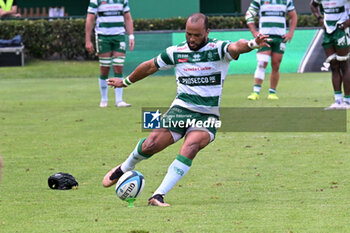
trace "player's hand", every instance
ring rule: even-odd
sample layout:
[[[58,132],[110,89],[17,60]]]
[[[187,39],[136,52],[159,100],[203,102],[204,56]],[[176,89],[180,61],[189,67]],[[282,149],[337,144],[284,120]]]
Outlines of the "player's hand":
[[[94,51],[94,47],[91,41],[86,41],[85,45],[85,49],[90,53],[92,54]]]
[[[256,30],[252,32],[254,38],[255,38],[260,34],[259,31]]]
[[[268,35],[264,35],[260,33],[256,36],[255,41],[259,46],[260,48],[263,47],[270,47],[270,45],[266,43],[273,40],[267,37],[269,37]]]
[[[135,45],[134,39],[129,39],[129,49],[131,52],[134,48],[134,44]]]
[[[349,19],[347,20],[342,23],[337,25],[338,28],[342,30],[344,30],[350,26],[350,20]]]
[[[320,24],[322,28],[325,29],[324,21],[323,17],[320,17],[318,20],[319,26]]]
[[[120,78],[110,78],[106,80],[108,85],[115,88],[126,87],[123,83],[123,80]]]
[[[284,38],[283,42],[286,43],[286,42],[290,42],[291,41],[293,37],[293,33],[289,32],[285,35],[281,37]]]

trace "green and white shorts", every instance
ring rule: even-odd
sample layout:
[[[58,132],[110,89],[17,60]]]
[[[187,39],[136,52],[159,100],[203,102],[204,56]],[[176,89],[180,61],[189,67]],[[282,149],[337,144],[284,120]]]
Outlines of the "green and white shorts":
[[[96,40],[96,44],[97,52],[98,54],[102,54],[108,52],[116,51],[118,52],[125,53],[126,49],[125,36],[123,35],[97,35]]]
[[[269,35],[269,38],[273,40],[266,43],[270,45],[270,47],[263,47],[258,50],[258,52],[266,51],[271,50],[275,53],[279,53],[284,54],[286,46],[286,43],[284,42],[284,38],[280,37],[282,36],[273,35]]]
[[[208,132],[210,138],[210,142],[214,140],[217,129],[216,127],[216,123],[218,120],[218,116],[210,114],[205,114],[197,112],[192,111],[188,109],[175,105],[170,108],[162,117],[161,122],[161,128],[169,129],[172,135],[175,143],[177,141],[192,131],[199,130]]]
[[[346,28],[345,30],[340,29],[336,29],[333,33],[329,34],[325,32],[322,45],[325,49],[333,46],[338,49],[346,48],[350,46],[349,29],[350,28]]]

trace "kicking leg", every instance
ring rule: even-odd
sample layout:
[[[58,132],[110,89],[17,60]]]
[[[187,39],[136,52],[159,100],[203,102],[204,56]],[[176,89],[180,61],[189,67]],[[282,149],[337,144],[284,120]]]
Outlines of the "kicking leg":
[[[126,172],[134,169],[136,164],[143,160],[150,158],[154,154],[159,152],[164,149],[168,146],[174,143],[174,139],[173,139],[172,135],[168,129],[157,129],[152,131],[150,135],[145,139],[141,139],[135,148],[131,153],[127,159],[120,165],[110,170],[105,176],[102,182],[104,187],[109,187],[116,183],[121,176]]]

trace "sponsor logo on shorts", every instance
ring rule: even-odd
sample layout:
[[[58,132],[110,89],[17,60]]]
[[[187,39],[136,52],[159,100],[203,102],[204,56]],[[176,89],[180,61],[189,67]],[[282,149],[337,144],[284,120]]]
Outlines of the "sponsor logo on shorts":
[[[337,45],[340,46],[346,46],[347,45],[347,41],[345,36],[342,37],[337,40]]]

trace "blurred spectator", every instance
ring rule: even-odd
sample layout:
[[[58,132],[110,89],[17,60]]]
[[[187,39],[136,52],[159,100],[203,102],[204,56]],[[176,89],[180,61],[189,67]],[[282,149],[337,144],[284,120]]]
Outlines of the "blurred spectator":
[[[64,9],[65,11],[64,7],[59,8],[57,7],[53,7],[55,8],[50,7],[49,10],[49,17],[64,17]]]
[[[17,1],[15,0],[0,0],[0,18],[9,17],[20,17],[22,16],[18,13],[17,12]]]

